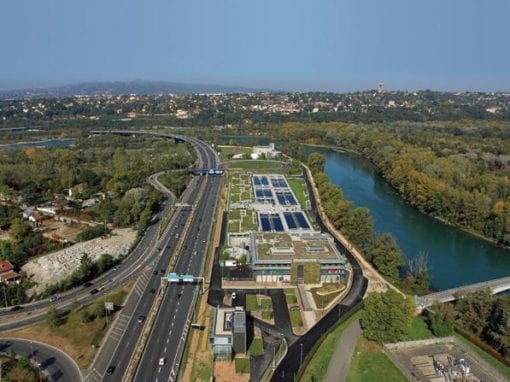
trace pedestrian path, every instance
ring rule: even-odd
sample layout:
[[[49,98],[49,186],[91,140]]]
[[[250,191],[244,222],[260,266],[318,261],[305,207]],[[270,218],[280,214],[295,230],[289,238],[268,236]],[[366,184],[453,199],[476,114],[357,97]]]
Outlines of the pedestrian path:
[[[342,382],[346,380],[347,375],[353,354],[355,348],[362,331],[358,320],[355,320],[345,329],[337,343],[335,350],[330,362],[325,381],[328,382]]]

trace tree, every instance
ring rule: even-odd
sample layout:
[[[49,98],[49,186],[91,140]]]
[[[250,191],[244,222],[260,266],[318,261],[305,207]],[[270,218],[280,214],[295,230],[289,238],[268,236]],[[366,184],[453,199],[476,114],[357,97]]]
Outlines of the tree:
[[[97,266],[98,274],[100,274],[104,273],[111,268],[112,268],[115,263],[115,260],[111,255],[107,254],[102,254],[99,258],[97,262]]]
[[[412,319],[415,310],[414,301],[411,297],[406,297],[391,289],[383,293],[370,293],[364,301],[364,307],[361,320],[364,328],[364,336],[368,339],[383,343],[394,342],[400,341],[405,339],[409,333]]]
[[[17,360],[17,367],[20,369],[25,370],[29,370],[30,368],[30,359],[26,356],[20,356]]]
[[[57,327],[61,324],[61,320],[58,312],[54,306],[52,306],[48,308],[46,318],[46,322],[51,329],[55,329]]]
[[[324,168],[326,159],[325,157],[318,153],[314,152],[309,155],[308,160],[308,165],[312,173],[317,173],[324,172]]]
[[[451,304],[445,303],[447,304],[435,304],[429,309],[428,324],[431,330],[435,336],[441,337],[450,336],[453,332],[453,325],[455,318],[456,313],[454,309]]]
[[[376,267],[381,274],[396,282],[399,278],[399,269],[403,264],[403,256],[397,244],[391,235],[386,233],[381,235],[376,236],[367,251],[368,258]]]
[[[32,234],[32,230],[29,224],[28,224],[20,218],[15,218],[12,222],[10,227],[9,236],[12,242],[18,244],[23,243],[27,236],[29,236]]]

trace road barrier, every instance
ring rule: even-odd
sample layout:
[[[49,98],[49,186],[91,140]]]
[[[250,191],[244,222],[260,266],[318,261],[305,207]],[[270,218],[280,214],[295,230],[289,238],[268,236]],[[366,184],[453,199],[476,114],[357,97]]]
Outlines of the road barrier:
[[[133,381],[146,345],[148,339],[153,328],[153,326],[163,300],[168,283],[162,285],[160,292],[156,297],[149,313],[141,334],[138,341],[123,378],[123,381]],[[172,256],[170,264],[168,268],[168,272],[172,271],[178,258],[185,240],[189,228],[191,224],[189,224],[193,218],[194,214],[193,210],[185,225],[184,231],[180,236],[175,252],[177,256]]]

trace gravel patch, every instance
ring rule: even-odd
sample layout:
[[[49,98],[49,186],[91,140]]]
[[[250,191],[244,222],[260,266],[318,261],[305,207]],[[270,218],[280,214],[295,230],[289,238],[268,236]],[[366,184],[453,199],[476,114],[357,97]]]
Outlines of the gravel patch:
[[[22,271],[24,271],[31,280],[38,284],[33,290],[38,293],[42,292],[48,285],[56,283],[71,275],[71,273],[79,267],[81,257],[86,254],[94,261],[98,260],[102,254],[109,254],[115,258],[128,253],[129,250],[136,238],[136,231],[128,228],[114,230],[109,238],[97,238],[89,241],[78,243],[66,248],[38,258],[30,261],[22,267]]]

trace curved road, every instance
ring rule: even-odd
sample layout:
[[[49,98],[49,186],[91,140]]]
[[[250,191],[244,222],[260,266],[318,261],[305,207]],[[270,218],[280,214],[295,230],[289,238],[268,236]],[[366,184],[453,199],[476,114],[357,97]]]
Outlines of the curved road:
[[[53,304],[61,313],[68,311],[74,303],[86,304],[111,291],[128,280],[137,277],[149,262],[156,260],[158,254],[151,251],[157,246],[161,250],[159,243],[169,238],[168,229],[163,237],[159,237],[159,224],[150,224],[135,249],[130,254],[121,264],[120,270],[113,269],[93,280],[89,288],[78,287],[60,294],[61,300],[56,303],[50,303],[47,299],[21,305],[21,310],[13,312],[10,307],[0,309],[0,330],[9,330],[32,324],[45,318],[47,308]],[[199,154],[199,167],[207,166],[205,162],[208,158],[205,152],[207,146],[198,139],[180,135],[133,131],[95,131],[91,133],[100,134],[141,135],[148,135],[185,142],[191,143]],[[163,209],[157,212],[155,216],[159,221],[171,204],[166,201],[162,205]],[[186,190],[182,198],[196,187],[196,179],[194,179]],[[91,289],[99,289],[101,293],[90,295]],[[216,154],[214,151],[214,164],[219,162]],[[149,180],[153,179],[154,174]]]
[[[35,341],[10,338],[2,338],[0,341],[0,353],[4,353],[9,354],[12,350],[18,355],[28,356],[37,367],[41,370],[43,374],[47,376],[48,381],[81,381],[82,376],[78,367],[74,360],[65,353],[52,346]]]

